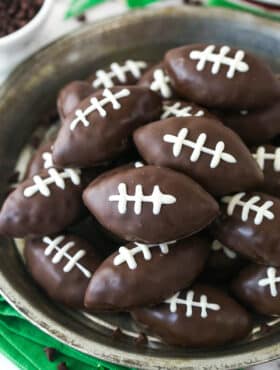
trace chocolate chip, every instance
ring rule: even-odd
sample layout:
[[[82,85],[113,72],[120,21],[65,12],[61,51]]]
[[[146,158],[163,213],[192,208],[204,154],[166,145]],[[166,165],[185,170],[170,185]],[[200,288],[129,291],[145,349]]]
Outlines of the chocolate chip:
[[[68,370],[68,368],[65,362],[61,362],[63,363],[60,363],[57,367],[58,370]]]
[[[120,328],[118,327],[113,331],[112,335],[113,339],[118,339],[122,334],[122,332]]]
[[[50,362],[53,362],[55,358],[56,354],[56,350],[55,349],[50,347],[46,347],[45,349],[44,347],[44,351],[46,355],[46,356]]]
[[[138,345],[142,345],[147,344],[148,340],[148,339],[145,333],[141,333],[138,335],[139,336],[135,338],[135,344]]]
[[[86,22],[87,18],[86,20],[86,15],[84,14],[82,14],[76,17],[77,21],[82,22],[82,23]]]
[[[12,0],[6,1],[0,0],[0,37],[5,36],[12,33],[21,28],[29,22],[38,12],[43,4],[44,0]]]

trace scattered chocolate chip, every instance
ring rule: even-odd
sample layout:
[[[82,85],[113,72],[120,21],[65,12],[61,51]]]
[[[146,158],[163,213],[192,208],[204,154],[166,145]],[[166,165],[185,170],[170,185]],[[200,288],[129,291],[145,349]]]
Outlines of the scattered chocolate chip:
[[[44,0],[4,0],[0,0],[0,37],[2,37],[12,33],[26,25],[38,12],[43,4]]]
[[[141,333],[138,335],[139,336],[135,338],[135,344],[138,345],[143,345],[148,343],[148,339],[145,333]]]
[[[63,363],[60,363],[57,367],[58,370],[68,370],[68,368],[65,362],[61,362]]]
[[[86,15],[84,14],[82,14],[76,17],[77,21],[82,22],[82,23],[86,22],[87,18],[86,20]]]
[[[46,347],[45,349],[44,347],[44,351],[45,353],[47,358],[50,362],[54,361],[56,355],[56,351],[55,349],[50,347]]]
[[[113,339],[115,339],[119,338],[122,334],[122,332],[120,328],[118,327],[113,331],[112,335]]]

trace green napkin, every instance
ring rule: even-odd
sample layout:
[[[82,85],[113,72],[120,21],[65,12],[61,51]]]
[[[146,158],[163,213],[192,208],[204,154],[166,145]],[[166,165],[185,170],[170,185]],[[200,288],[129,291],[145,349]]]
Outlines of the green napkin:
[[[119,370],[128,368],[111,364],[86,355],[63,344],[51,337],[41,331],[26,320],[16,311],[0,296],[0,351],[22,370],[56,370],[58,363],[65,362],[69,370],[91,370],[95,369],[102,370]],[[44,351],[45,346],[53,348],[57,351],[54,362],[49,362]]]

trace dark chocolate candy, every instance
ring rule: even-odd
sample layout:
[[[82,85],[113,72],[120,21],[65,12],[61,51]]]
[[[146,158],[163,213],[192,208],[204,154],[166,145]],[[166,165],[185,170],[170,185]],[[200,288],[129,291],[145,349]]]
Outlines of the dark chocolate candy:
[[[128,241],[138,241],[146,243],[159,243],[183,238],[201,230],[214,220],[219,213],[219,208],[215,200],[191,179],[184,175],[169,169],[152,166],[146,166],[133,169],[121,169],[110,176],[102,176],[91,183],[84,192],[83,197],[86,206],[102,225],[116,235]]]
[[[227,46],[223,46],[202,44],[194,44],[181,47],[168,51],[165,57],[165,67],[170,77],[173,87],[178,94],[186,99],[207,107],[214,107],[224,109],[235,109],[239,110],[250,109],[259,109],[263,107],[272,105],[280,95],[280,86],[275,76],[267,65],[261,60],[247,52]]]
[[[249,145],[263,144],[267,142],[274,137],[280,133],[280,99],[270,107],[250,111],[244,110],[239,111],[235,112],[225,111],[216,113],[220,118],[225,125],[229,127],[233,130]]]
[[[233,292],[238,299],[251,309],[258,313],[268,315],[280,315],[280,268],[276,268],[271,266],[264,266],[252,264],[241,271],[237,277],[233,280],[232,287]]]
[[[175,100],[167,100],[163,102],[163,108],[161,116],[161,119],[165,119],[173,117],[196,117],[215,118],[215,116],[209,112],[206,108],[200,106],[193,103],[187,102],[182,100],[178,100],[174,99]]]
[[[2,207],[0,214],[0,234],[13,237],[24,237],[30,235],[35,235],[39,236],[58,232],[74,222],[81,217],[83,209],[81,197],[84,186],[81,176],[80,170],[72,169],[64,169],[59,170],[51,168],[41,172],[19,184],[15,190],[8,196]]]
[[[136,84],[148,67],[148,63],[144,61],[138,60],[127,60],[120,63],[115,62],[111,64],[109,68],[105,69],[100,69],[95,72],[91,77],[90,75],[89,81],[95,90],[107,88],[111,88],[117,85],[119,86],[124,85],[132,85]]]
[[[88,287],[85,297],[85,305],[88,309],[95,310],[128,310],[134,307],[145,305],[158,304],[179,290],[189,286],[200,273],[202,270],[209,253],[209,242],[201,237],[196,236],[177,242],[176,241],[159,244],[148,245],[134,242],[122,247],[103,262],[94,275]]]
[[[54,167],[55,167],[53,161],[52,156],[52,152],[51,148],[53,144],[53,142],[47,142],[39,147],[35,152],[30,161],[27,168],[25,178],[29,178],[37,174],[44,169],[48,169]]]
[[[158,94],[163,99],[172,99],[176,97],[176,95],[171,85],[169,76],[167,74],[164,68],[163,63],[160,63],[152,67],[143,75],[138,84],[138,85],[147,87]]]
[[[61,120],[63,121],[67,115],[74,111],[81,102],[83,100],[94,92],[94,90],[89,82],[85,81],[73,81],[68,84],[60,90],[57,101],[57,107]]]
[[[272,196],[256,192],[249,193],[240,193],[222,198],[221,202],[222,214],[215,222],[212,226],[212,232],[217,239],[228,247],[242,254],[254,262],[276,266],[280,266],[280,231],[279,227],[280,213],[280,200]]]
[[[149,308],[139,308],[132,311],[133,318],[153,333],[160,337],[163,341],[169,344],[193,348],[196,347],[205,347],[203,348],[218,346],[227,343],[231,343],[246,337],[250,332],[252,328],[252,323],[249,314],[234,300],[221,290],[207,285],[196,284],[189,290],[184,290],[175,294],[163,303],[157,306]]]
[[[127,87],[114,87],[110,90],[106,89],[98,92],[88,97],[77,107],[76,111],[67,116],[58,134],[57,139],[54,144],[53,154],[54,162],[63,167],[89,167],[114,158],[129,147],[131,134],[135,129],[144,124],[159,118],[161,110],[161,101],[157,94],[143,87],[135,86]]]
[[[256,148],[251,149],[253,156],[257,162],[264,174],[264,181],[259,188],[259,190],[265,193],[276,196],[276,197],[280,197],[280,148],[272,145],[266,144],[267,145],[260,146]]]
[[[213,119],[198,117],[180,118],[174,117],[164,120],[158,121],[142,127],[135,131],[133,137],[138,150],[141,155],[147,163],[161,166],[165,166],[183,172],[191,177],[203,186],[208,191],[212,194],[218,196],[242,190],[251,189],[261,184],[263,180],[263,176],[262,172],[252,157],[249,151],[237,135],[232,131]]]
[[[34,279],[52,299],[71,307],[83,308],[83,302],[86,289],[93,274],[101,262],[100,258],[95,251],[93,246],[81,238],[70,234],[65,235],[47,236],[37,239],[27,240],[24,251],[27,267]]]

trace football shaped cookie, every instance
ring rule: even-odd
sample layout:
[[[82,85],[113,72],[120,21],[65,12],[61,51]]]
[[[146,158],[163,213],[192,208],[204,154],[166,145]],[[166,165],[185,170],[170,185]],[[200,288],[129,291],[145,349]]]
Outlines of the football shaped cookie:
[[[46,291],[49,297],[68,306],[78,308],[83,308],[83,302],[85,291],[93,274],[101,262],[93,247],[83,239],[71,234],[48,237],[50,236],[45,236],[39,239],[27,240],[24,251],[27,267],[35,281]]]
[[[144,61],[138,60],[127,60],[121,63],[113,62],[110,67],[104,70],[102,69],[97,70],[89,79],[93,89],[96,90],[107,88],[111,88],[114,86],[128,85],[132,85],[136,84],[148,67],[148,63]]]
[[[144,87],[134,86],[127,87],[113,87],[110,91],[109,89],[101,90],[95,94],[91,95],[87,98],[77,107],[76,111],[66,117],[55,141],[53,151],[53,155],[54,163],[63,167],[90,167],[114,158],[129,147],[131,134],[135,129],[144,124],[159,118],[161,111],[161,100],[157,94]]]
[[[238,276],[233,280],[232,289],[236,297],[247,306],[254,310],[256,312],[266,315],[280,315],[280,268],[276,268],[271,266],[264,266],[251,264],[240,272]]]
[[[121,246],[118,251],[113,254],[104,261],[94,275],[88,287],[85,298],[85,304],[86,308],[94,310],[116,310],[123,311],[134,307],[161,303],[166,298],[183,288],[189,286],[202,270],[209,252],[209,242],[201,237],[195,236],[178,242],[174,241],[158,244],[149,245],[136,242],[132,242],[126,246]]]
[[[249,151],[236,134],[232,131],[221,124],[217,120],[201,117],[175,117],[155,122],[144,126],[135,131],[133,137],[138,150],[141,155],[147,163],[155,165],[168,167],[183,172],[191,177],[204,187],[208,191],[212,194],[218,196],[242,190],[251,189],[261,184],[263,180],[263,174],[253,159]]]
[[[132,311],[133,318],[153,333],[160,337],[163,341],[169,344],[192,348],[199,347],[205,348],[218,346],[227,343],[231,343],[246,337],[250,332],[252,328],[252,323],[249,314],[235,301],[222,291],[210,286],[200,284],[196,284],[189,290],[184,290],[175,294],[161,304],[157,306],[149,308],[139,308]]]
[[[216,113],[224,124],[229,127],[234,131],[249,145],[253,145],[262,144],[267,142],[280,133],[280,124],[279,120],[280,114],[280,98],[277,102],[267,108],[259,109],[251,111],[243,110],[235,112],[226,111],[222,112],[216,112]]]
[[[187,101],[175,100],[167,100],[163,102],[163,108],[161,118],[162,120],[165,119],[173,117],[199,117],[214,118],[214,116],[207,110],[193,103],[185,102]]]
[[[65,86],[59,93],[57,101],[57,108],[61,119],[64,120],[66,116],[72,112],[80,103],[83,100],[94,92],[92,86],[86,81],[73,81]]]
[[[130,241],[138,241],[152,244],[181,239],[199,231],[212,222],[219,213],[219,208],[215,200],[191,179],[184,175],[169,169],[152,166],[144,166],[139,168],[129,169],[121,169],[110,176],[101,176],[91,183],[84,192],[83,197],[85,204],[91,212],[104,227],[121,238]]]
[[[163,99],[171,99],[175,97],[176,96],[170,82],[170,79],[166,72],[164,68],[163,63],[159,63],[151,68],[143,75],[138,84],[138,85],[147,87],[158,94]]]
[[[165,67],[170,78],[174,89],[181,96],[188,100],[207,107],[212,107],[224,109],[235,109],[239,110],[250,109],[259,109],[266,106],[271,106],[280,96],[280,86],[274,74],[265,63],[249,53],[242,50],[223,45],[194,44],[181,47],[171,50],[165,55]]]
[[[280,147],[272,146],[274,145],[265,145],[261,146],[252,149],[253,156],[257,162],[264,174],[264,181],[259,189],[265,193],[273,195],[280,198]]]
[[[254,262],[275,266],[280,266],[280,231],[279,227],[280,211],[280,200],[272,196],[257,192],[247,193],[242,192],[231,196],[227,196],[221,199],[222,215],[217,219],[212,227],[212,231],[215,237],[221,242],[228,247],[247,257]]]
[[[26,180],[17,186],[17,187],[7,198],[2,207],[0,214],[0,234],[12,237],[24,237],[30,235],[34,235],[39,236],[58,232],[74,222],[81,217],[83,208],[81,195],[84,187],[82,182],[80,170],[72,169],[61,169],[49,168]]]

